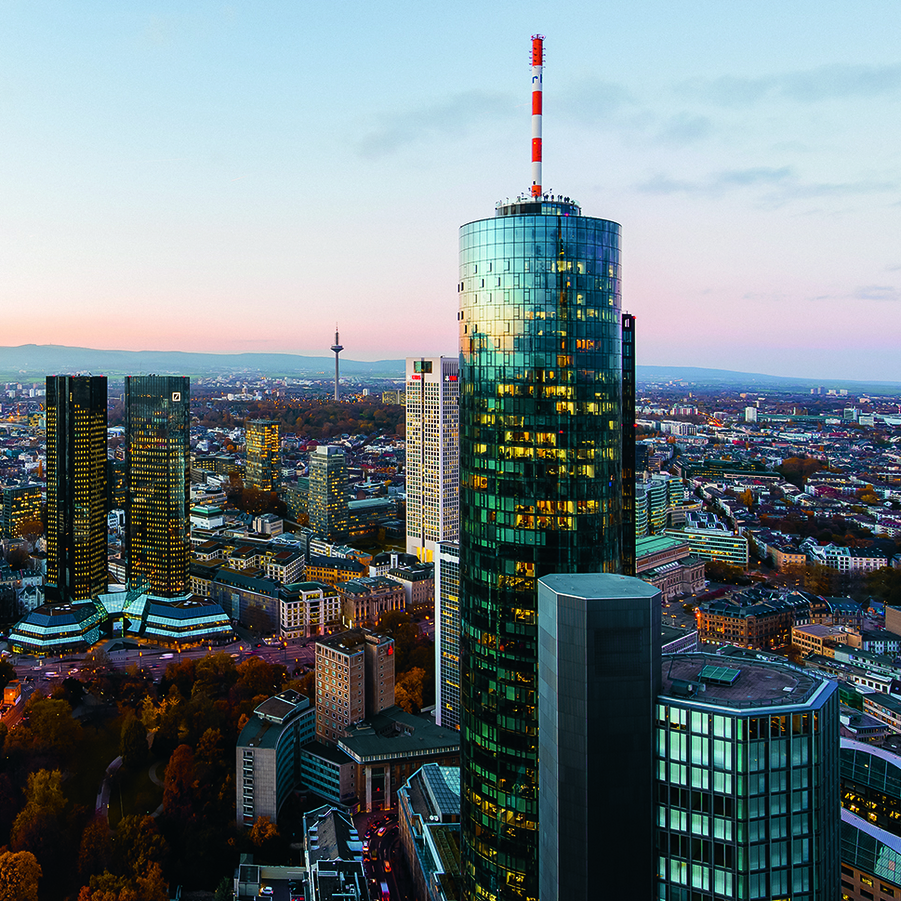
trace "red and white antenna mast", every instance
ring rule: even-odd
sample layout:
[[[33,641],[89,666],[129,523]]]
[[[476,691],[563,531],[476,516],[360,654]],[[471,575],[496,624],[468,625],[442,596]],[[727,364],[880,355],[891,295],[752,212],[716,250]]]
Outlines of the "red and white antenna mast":
[[[533,35],[531,39],[532,45],[531,59],[532,109],[532,134],[531,173],[532,177],[531,192],[531,197],[540,197],[542,193],[542,110],[543,88],[542,83],[544,56],[543,43],[544,35]]]

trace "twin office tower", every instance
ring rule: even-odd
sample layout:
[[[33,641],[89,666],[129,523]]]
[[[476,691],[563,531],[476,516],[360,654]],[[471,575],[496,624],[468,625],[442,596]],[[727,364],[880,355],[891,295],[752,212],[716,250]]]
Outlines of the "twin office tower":
[[[189,448],[190,402],[188,377],[154,376],[128,376],[125,381],[126,421],[126,572],[130,586],[163,598],[184,595],[189,589],[190,543],[188,531],[190,462]],[[48,567],[45,589],[47,601],[67,603],[89,600],[108,590],[107,521],[107,379],[103,376],[57,375],[46,377],[47,534]]]

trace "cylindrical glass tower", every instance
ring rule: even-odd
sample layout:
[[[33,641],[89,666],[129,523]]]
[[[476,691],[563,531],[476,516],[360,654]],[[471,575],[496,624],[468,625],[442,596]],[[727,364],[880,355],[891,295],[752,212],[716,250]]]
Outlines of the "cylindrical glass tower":
[[[622,517],[620,225],[610,221],[582,216],[575,202],[536,197],[499,205],[495,218],[471,222],[461,228],[459,332],[461,344],[460,473],[460,563],[462,618],[462,812],[464,893],[471,899],[538,899],[537,579],[551,573],[620,571]]]

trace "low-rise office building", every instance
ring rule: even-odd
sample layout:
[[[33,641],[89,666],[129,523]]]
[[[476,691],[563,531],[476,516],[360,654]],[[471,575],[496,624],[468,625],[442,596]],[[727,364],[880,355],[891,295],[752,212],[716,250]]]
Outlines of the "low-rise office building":
[[[267,816],[274,824],[285,798],[298,786],[300,779],[300,748],[314,738],[316,712],[308,699],[290,689],[261,703],[242,730],[236,746],[236,790],[237,822],[239,827],[249,827],[260,817]]]
[[[358,578],[341,583],[337,589],[342,599],[342,621],[345,628],[353,628],[359,626],[377,626],[379,620],[384,613],[395,611],[403,611],[405,607],[405,595],[403,586],[393,579],[381,576]]]
[[[457,731],[437,726],[430,718],[411,715],[395,705],[348,729],[346,737],[338,739],[338,749],[344,751],[355,763],[356,794],[359,800],[359,809],[365,811],[389,809],[395,806],[397,789],[422,765],[433,762],[445,766],[459,766],[459,747],[460,737]]]
[[[400,566],[390,569],[387,576],[402,585],[405,595],[406,610],[410,612],[418,611],[431,613],[434,609],[435,591],[434,566],[430,564],[417,564],[409,566]]]
[[[370,895],[363,865],[362,843],[350,817],[345,811],[328,806],[324,806],[304,814],[305,860],[308,886],[311,901],[369,901]]]
[[[720,525],[715,527],[688,527],[679,530],[669,529],[665,531],[665,535],[688,544],[692,554],[706,560],[717,561],[744,568],[749,564],[749,546],[747,537]]]
[[[415,772],[397,792],[399,831],[402,846],[416,889],[416,897],[426,901],[450,901],[459,897],[460,863],[460,767],[443,767],[433,763],[425,765]]]
[[[734,602],[727,599],[719,599],[700,604],[696,611],[699,633],[702,641],[732,644],[747,648],[768,649],[788,645],[791,641],[791,632],[795,619],[792,605],[761,602],[754,603]]]
[[[654,536],[636,539],[636,576],[660,589],[663,600],[667,602],[678,597],[703,591],[705,587],[704,571],[705,561],[692,555],[689,545],[685,542],[663,536]]]
[[[803,655],[816,654],[827,656],[834,656],[831,645],[840,644],[847,644],[849,636],[848,629],[839,626],[812,624],[796,626],[791,629],[791,643],[800,650]]]
[[[289,639],[322,635],[340,626],[341,606],[341,597],[334,587],[325,583],[309,581],[296,583],[283,586],[278,592],[280,633],[283,638]]]

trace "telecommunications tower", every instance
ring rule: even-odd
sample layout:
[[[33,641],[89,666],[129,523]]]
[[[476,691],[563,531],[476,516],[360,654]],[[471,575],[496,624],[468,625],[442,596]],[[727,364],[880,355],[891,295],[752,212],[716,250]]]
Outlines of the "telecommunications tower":
[[[340,344],[338,328],[336,323],[335,343],[329,348],[335,355],[335,372],[334,395],[334,400],[339,401],[339,354],[344,348]]]

